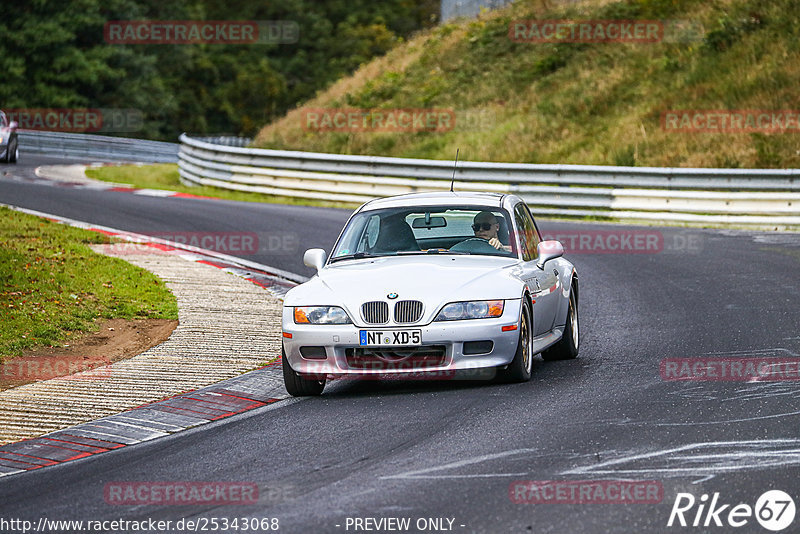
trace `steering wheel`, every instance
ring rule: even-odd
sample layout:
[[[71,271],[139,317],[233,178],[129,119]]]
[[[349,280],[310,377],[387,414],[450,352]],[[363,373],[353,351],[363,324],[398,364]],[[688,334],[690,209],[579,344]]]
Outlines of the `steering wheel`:
[[[491,253],[498,254],[499,251],[486,240],[481,238],[473,237],[465,240],[457,244],[450,248],[451,251],[459,252],[482,253]]]

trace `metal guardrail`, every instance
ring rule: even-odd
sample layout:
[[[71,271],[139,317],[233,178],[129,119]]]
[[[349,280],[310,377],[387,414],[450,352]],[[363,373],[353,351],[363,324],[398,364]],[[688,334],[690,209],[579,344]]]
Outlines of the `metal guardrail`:
[[[699,169],[493,163],[460,161],[455,176],[457,191],[488,191],[514,193],[522,197],[539,215],[596,216],[675,222],[800,225],[800,169]],[[448,191],[453,171],[453,161],[327,154],[220,146],[184,135],[180,136],[179,169],[182,182],[189,185],[204,185],[290,197],[351,202],[363,202],[373,198],[419,191]]]
[[[204,136],[200,137],[192,136],[193,139],[217,145],[237,147],[248,147],[252,142],[251,138],[240,137],[231,135],[215,135],[213,136]]]
[[[107,136],[88,134],[82,134],[27,130],[19,130],[18,134],[20,153],[20,160],[24,161],[25,153],[31,153],[78,159],[90,159],[96,161],[120,161],[173,163],[178,161],[178,143],[173,143]]]
[[[511,0],[441,0],[440,15],[442,23],[457,17],[475,17],[479,15],[482,9],[495,9],[503,6],[511,2]]]

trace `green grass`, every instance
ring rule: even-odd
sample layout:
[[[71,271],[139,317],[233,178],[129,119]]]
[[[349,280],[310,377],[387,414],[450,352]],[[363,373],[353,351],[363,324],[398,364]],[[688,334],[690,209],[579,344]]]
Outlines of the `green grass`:
[[[95,253],[86,245],[109,242],[109,238],[99,233],[70,227],[0,206],[0,344],[0,358],[18,355],[24,350],[60,344],[64,341],[95,329],[94,320],[98,318],[117,318],[132,319],[157,318],[178,320],[177,300],[161,280],[151,273],[124,261]]]
[[[180,182],[177,164],[157,164],[153,165],[128,165],[95,167],[86,169],[86,176],[98,180],[131,185],[138,188],[159,189],[236,201],[262,202],[322,207],[355,208],[358,204],[287,197],[248,192],[236,191],[206,186],[186,186]]]
[[[800,76],[800,0],[640,0],[557,2],[518,0],[507,7],[486,13],[477,19],[457,21],[426,31],[323,91],[314,98],[261,130],[254,145],[265,148],[451,160],[459,147],[463,159],[477,161],[691,167],[800,168],[800,133],[677,133],[663,130],[660,113],[670,110],[799,110],[800,102],[797,80]],[[695,35],[685,34],[684,42],[641,43],[555,44],[515,43],[507,37],[511,21],[548,19],[681,20],[700,25]],[[454,110],[457,117],[485,118],[447,132],[389,133],[304,131],[302,108],[343,108],[441,108]]]

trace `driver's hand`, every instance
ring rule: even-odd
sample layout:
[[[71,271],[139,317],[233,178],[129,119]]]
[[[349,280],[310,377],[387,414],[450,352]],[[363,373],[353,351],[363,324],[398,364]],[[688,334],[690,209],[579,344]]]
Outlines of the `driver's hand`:
[[[506,246],[501,243],[498,238],[493,238],[488,241],[490,245],[492,245],[495,249],[502,250],[508,252],[512,251],[510,246]]]

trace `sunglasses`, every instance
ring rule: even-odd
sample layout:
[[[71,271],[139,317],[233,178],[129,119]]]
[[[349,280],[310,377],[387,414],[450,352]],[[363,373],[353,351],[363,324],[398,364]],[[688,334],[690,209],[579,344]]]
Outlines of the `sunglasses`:
[[[494,224],[499,224],[497,223],[477,223],[472,225],[472,229],[477,232],[478,231],[482,229],[482,230],[487,231],[491,229]]]

